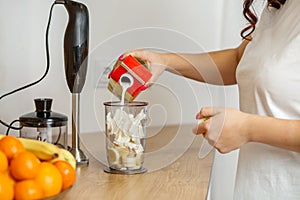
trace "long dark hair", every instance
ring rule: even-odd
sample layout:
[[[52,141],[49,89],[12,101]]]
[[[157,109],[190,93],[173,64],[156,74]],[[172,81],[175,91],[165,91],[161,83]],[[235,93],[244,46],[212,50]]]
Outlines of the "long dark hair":
[[[244,0],[243,9],[243,14],[246,19],[249,23],[250,24],[241,31],[241,37],[244,39],[248,39],[249,41],[249,36],[254,32],[256,24],[258,20],[257,15],[256,17],[255,13],[252,8],[252,3],[253,5],[254,0]],[[273,7],[277,9],[281,9],[279,8],[287,1],[285,0],[268,0],[268,5],[269,7]]]

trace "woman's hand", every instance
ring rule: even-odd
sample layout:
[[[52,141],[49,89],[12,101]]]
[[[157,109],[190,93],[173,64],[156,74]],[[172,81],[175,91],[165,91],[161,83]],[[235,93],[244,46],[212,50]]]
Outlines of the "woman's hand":
[[[146,50],[133,50],[135,51],[130,51],[123,54],[119,57],[119,60],[123,60],[126,56],[131,55],[139,59],[140,59],[146,63],[150,72],[152,73],[152,77],[150,79],[146,84],[147,87],[151,86],[158,78],[164,71],[167,67],[166,59],[165,58],[165,54],[159,53],[154,52]]]
[[[202,108],[198,114],[197,113],[196,119],[201,120],[199,124],[194,127],[193,132],[198,135],[201,134],[203,135],[205,139],[221,153],[226,153],[236,149],[240,147],[245,143],[249,142],[249,138],[247,124],[247,118],[250,115],[234,109],[226,108],[206,107],[208,108]]]

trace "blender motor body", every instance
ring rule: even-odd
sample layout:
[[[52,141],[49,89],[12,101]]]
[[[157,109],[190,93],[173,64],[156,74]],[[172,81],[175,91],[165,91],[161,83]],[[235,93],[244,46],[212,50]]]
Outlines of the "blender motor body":
[[[88,62],[89,38],[89,15],[87,7],[84,4],[68,0],[60,2],[65,6],[69,16],[69,20],[65,31],[64,42],[64,49],[65,71],[67,82],[69,89],[72,94],[72,144],[69,150],[74,156],[76,160],[77,164],[82,165],[80,164],[87,165],[89,162],[89,160],[85,153],[80,149],[80,140],[79,136],[80,132],[80,94],[83,88],[85,81],[87,69]]]
[[[71,1],[67,1],[64,5],[67,11],[69,16],[69,21],[65,31],[64,42],[64,52],[65,68],[65,72],[67,83],[71,93],[81,93],[83,87],[85,82],[86,75],[88,62],[89,28],[89,16],[87,7],[83,4]]]

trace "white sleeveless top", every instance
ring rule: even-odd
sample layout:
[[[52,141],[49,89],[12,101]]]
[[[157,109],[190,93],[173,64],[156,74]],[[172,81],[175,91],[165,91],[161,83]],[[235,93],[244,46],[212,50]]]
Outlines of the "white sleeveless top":
[[[300,119],[300,0],[287,0],[285,4],[278,10],[273,8],[265,8],[260,18],[260,20],[252,40],[247,47],[237,69],[237,80],[239,89],[240,101],[240,109],[244,112],[286,119]],[[238,169],[235,186],[234,199],[239,200],[300,200],[300,153],[293,152],[260,143],[249,143],[241,147],[239,155]]]

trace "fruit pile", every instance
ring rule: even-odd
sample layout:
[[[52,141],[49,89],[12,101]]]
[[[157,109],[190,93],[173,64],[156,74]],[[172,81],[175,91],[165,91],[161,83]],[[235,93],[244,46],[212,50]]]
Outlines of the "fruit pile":
[[[59,148],[55,145],[35,140],[22,138],[18,138],[11,136],[0,135],[0,200],[24,200],[41,199],[53,196],[70,187],[76,182],[76,162],[72,154],[67,150]]]

